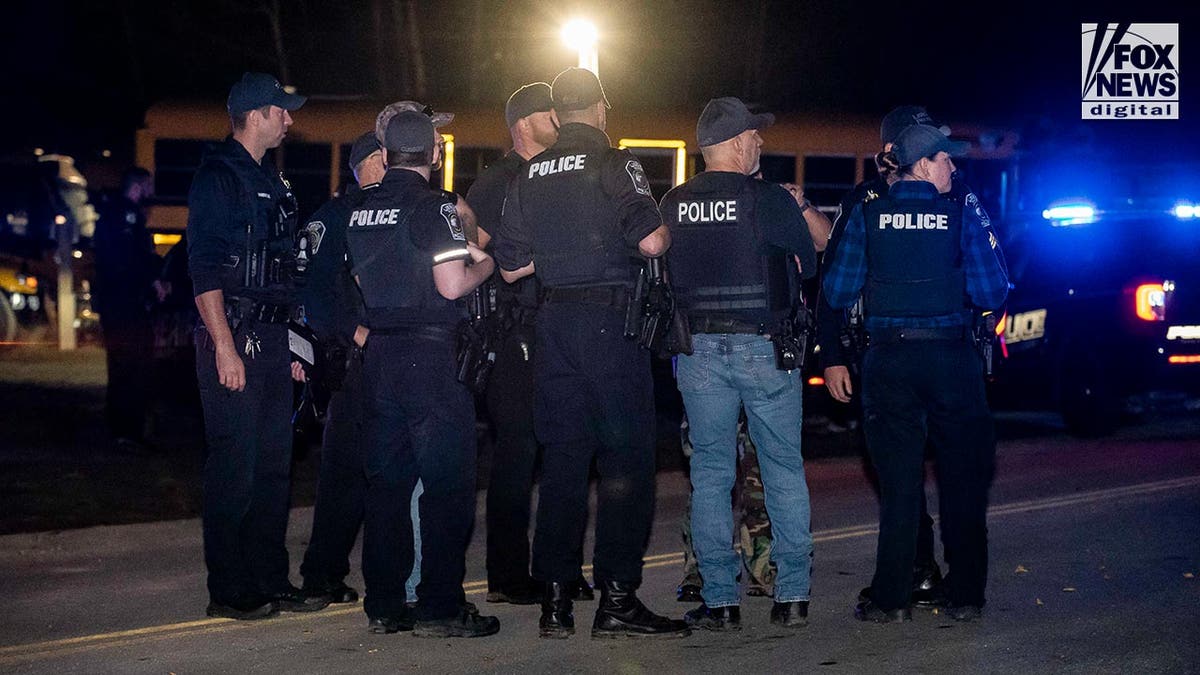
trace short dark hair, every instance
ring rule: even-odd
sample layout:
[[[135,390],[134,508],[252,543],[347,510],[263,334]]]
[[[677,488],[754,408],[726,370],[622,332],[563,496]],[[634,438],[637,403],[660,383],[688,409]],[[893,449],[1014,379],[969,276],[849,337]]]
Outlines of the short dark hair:
[[[141,167],[135,166],[127,169],[123,172],[120,185],[121,192],[125,193],[135,185],[152,177],[152,173]]]
[[[412,168],[431,167],[433,160],[433,149],[431,148],[418,152],[399,152],[387,151],[387,164],[389,168]]]
[[[248,116],[253,110],[258,110],[264,118],[269,114],[270,104],[255,109],[234,113],[230,113],[231,126],[234,131],[240,131],[245,129]]]

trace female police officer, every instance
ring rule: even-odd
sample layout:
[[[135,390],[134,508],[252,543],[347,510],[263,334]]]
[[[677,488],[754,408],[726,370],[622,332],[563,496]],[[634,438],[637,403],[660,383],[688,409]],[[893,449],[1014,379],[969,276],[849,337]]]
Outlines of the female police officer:
[[[937,457],[943,540],[950,563],[948,586],[949,614],[960,621],[977,618],[983,605],[987,571],[986,508],[996,445],[983,387],[982,364],[971,343],[972,311],[997,308],[1006,297],[1008,284],[995,242],[975,210],[937,196],[950,191],[954,165],[949,155],[966,149],[932,126],[917,123],[898,134],[894,148],[900,178],[882,198],[854,206],[824,282],[824,292],[833,308],[847,308],[863,293],[865,322],[869,343],[863,365],[864,428],[869,452],[881,482],[880,531],[871,597],[855,607],[857,619],[884,622],[910,619],[911,582],[921,504],[924,449],[927,439]]]

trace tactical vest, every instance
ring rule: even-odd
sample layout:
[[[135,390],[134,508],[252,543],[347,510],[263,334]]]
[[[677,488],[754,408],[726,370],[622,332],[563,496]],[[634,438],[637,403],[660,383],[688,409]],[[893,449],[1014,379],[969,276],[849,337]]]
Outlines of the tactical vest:
[[[864,295],[865,316],[908,317],[940,316],[962,311],[965,305],[965,279],[961,257],[962,205],[945,199],[897,199],[888,196],[863,203],[866,237],[867,273]]]
[[[757,219],[757,204],[759,189],[756,179],[745,177],[734,190],[696,191],[694,180],[671,191],[664,199],[661,209],[665,220],[672,224],[672,245],[668,252],[670,278],[678,307],[693,319],[729,320],[769,325],[790,310],[792,295],[786,255],[775,253],[765,247]]]
[[[610,148],[587,149],[582,147],[562,148],[557,146],[534,158],[524,166],[518,180],[522,218],[533,233],[537,278],[547,287],[623,284],[632,285],[636,272],[629,257],[637,253],[625,246],[615,204],[602,187],[603,166],[617,151]]]
[[[227,255],[228,262],[223,268],[222,285],[228,297],[243,297],[270,304],[288,304],[293,302],[293,274],[295,265],[294,238],[297,227],[297,202],[288,182],[280,172],[271,178],[264,169],[219,157],[214,160],[222,163],[236,175],[239,192],[238,200],[229,206],[232,212],[231,221],[238,225],[238,232],[230,238],[231,248]]]
[[[383,329],[406,325],[456,322],[465,315],[458,304],[441,296],[437,291],[433,276],[431,255],[414,245],[409,232],[416,219],[438,213],[432,192],[418,195],[400,194],[386,184],[378,188],[356,209],[350,213],[350,223],[346,229],[346,244],[352,266],[351,272],[357,280],[361,291],[368,321],[372,329]]]

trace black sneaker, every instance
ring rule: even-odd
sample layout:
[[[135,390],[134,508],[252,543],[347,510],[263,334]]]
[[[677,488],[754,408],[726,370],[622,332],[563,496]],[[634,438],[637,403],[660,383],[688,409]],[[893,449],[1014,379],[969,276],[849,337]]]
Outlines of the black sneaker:
[[[691,627],[715,631],[736,630],[741,630],[740,609],[737,605],[712,608],[703,603],[698,607],[685,613],[684,620]]]
[[[264,596],[253,595],[237,597],[225,602],[210,601],[206,609],[206,615],[210,617],[225,618],[240,620],[257,620],[269,618],[277,615],[279,610],[273,602]]]
[[[418,619],[414,624],[413,635],[419,637],[445,638],[454,637],[480,637],[492,635],[498,632],[500,628],[500,621],[495,616],[483,616],[467,607],[463,607],[458,616],[441,619]]]
[[[906,607],[889,610],[884,610],[868,600],[857,603],[854,612],[855,618],[864,622],[887,623],[908,621],[912,620],[911,608]]]
[[[771,624],[792,628],[808,626],[808,601],[794,601],[792,602],[774,602],[770,614]]]
[[[677,601],[689,603],[694,602],[702,602],[702,598],[701,593],[702,587],[697,584],[685,582],[677,586]]]
[[[312,595],[298,588],[290,586],[270,594],[267,597],[274,602],[281,612],[309,612],[321,610],[330,604],[331,598],[329,594],[321,593]]]
[[[393,634],[398,632],[414,630],[415,620],[411,611],[404,610],[400,615],[394,616],[387,616],[369,617],[368,629],[371,633],[380,634]]]
[[[354,603],[359,600],[359,595],[356,589],[347,585],[342,581],[332,583],[318,584],[305,583],[301,590],[311,597],[329,596],[329,604],[339,604]]]

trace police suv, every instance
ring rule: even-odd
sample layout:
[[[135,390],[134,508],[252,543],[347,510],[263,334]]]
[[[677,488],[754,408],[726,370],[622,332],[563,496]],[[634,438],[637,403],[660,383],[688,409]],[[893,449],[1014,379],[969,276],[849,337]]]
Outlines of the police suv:
[[[1200,202],[1130,198],[1114,190],[1107,200],[1062,200],[1010,223],[1005,248],[1012,285],[1006,312],[999,323],[996,374],[991,390],[993,407],[1059,410],[1070,432],[1081,435],[1098,435],[1112,431],[1122,418],[1154,408],[1200,409]]]

